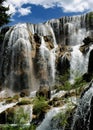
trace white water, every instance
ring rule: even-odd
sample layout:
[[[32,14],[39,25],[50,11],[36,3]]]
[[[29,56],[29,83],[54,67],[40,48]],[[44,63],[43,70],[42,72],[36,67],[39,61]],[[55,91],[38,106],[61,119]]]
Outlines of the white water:
[[[1,102],[0,105],[0,113],[1,113],[9,108],[11,108],[17,104],[19,102],[7,104],[4,104],[4,102]]]
[[[0,68],[1,74],[1,80],[4,76],[5,78],[4,85],[2,86],[7,86],[12,88],[14,85],[16,75],[17,77],[20,81],[17,82],[21,84],[21,82],[20,75],[24,73],[27,74],[27,79],[24,86],[28,83],[27,87],[26,88],[30,87],[32,89],[35,85],[37,89],[37,84],[39,84],[35,82],[39,82],[35,73],[34,62],[37,55],[36,48],[38,43],[35,42],[34,36],[35,32],[41,40],[40,52],[42,57],[40,61],[38,61],[38,65],[41,62],[42,65],[45,70],[46,79],[49,81],[50,85],[55,83],[55,79],[56,67],[55,63],[56,59],[56,56],[57,40],[61,43],[59,44],[65,44],[66,46],[66,42],[70,45],[77,45],[72,47],[73,51],[71,52],[72,58],[71,57],[70,77],[70,81],[73,82],[75,78],[78,74],[83,74],[87,72],[88,60],[89,52],[85,55],[82,54],[79,50],[79,46],[82,42],[82,41],[85,37],[90,35],[90,30],[87,31],[85,25],[85,15],[83,15],[81,20],[81,16],[71,17],[64,17],[59,19],[53,20],[51,20],[45,23],[37,24],[39,25],[33,24],[18,24],[13,27],[6,33],[4,45],[2,50],[3,52]],[[50,41],[49,42],[53,43],[54,47],[52,50],[48,49],[47,44],[44,39],[44,35],[47,39],[48,36]],[[8,67],[10,66],[9,73],[8,71]],[[31,45],[31,43],[34,47],[34,50]],[[22,59],[24,59],[24,60],[21,64]],[[44,66],[42,61],[42,60],[44,61]],[[4,73],[2,70],[3,67]],[[81,24],[82,22],[82,26],[81,28]],[[33,55],[34,52],[34,57]],[[10,60],[9,58],[10,55]]]
[[[4,83],[5,86],[9,86],[12,90],[16,81],[14,80],[16,80],[14,76],[15,75],[19,76],[20,75],[23,73],[23,74],[27,74],[26,80],[26,84],[23,85],[26,86],[32,89],[33,89],[34,79],[32,60],[31,51],[31,44],[29,40],[29,34],[27,26],[27,24],[18,24],[16,25],[8,31],[5,37],[5,42],[8,37],[9,39],[7,49],[9,52],[7,53],[10,53],[11,50],[10,61],[10,63],[9,63],[8,62],[6,58],[6,64],[4,64],[5,67],[4,74],[6,77],[6,79]],[[7,74],[8,68],[7,69],[8,64],[9,64],[10,67],[10,71],[8,76]],[[33,27],[31,24],[32,31],[33,31]],[[9,57],[7,57],[8,54],[6,54],[6,56],[8,59]],[[21,84],[20,80],[19,82],[18,80],[19,84]],[[4,50],[6,48],[3,48],[3,52]],[[2,67],[2,63],[3,63],[2,61],[1,65]],[[22,85],[19,86],[22,87]],[[35,32],[31,32],[33,33]]]
[[[90,88],[86,91],[80,100],[75,114],[73,120],[73,122],[71,130],[75,130],[74,126],[75,126],[76,121],[80,120],[80,121],[84,122],[84,125],[88,127],[88,124],[87,124],[86,123],[87,118],[88,116],[88,120],[87,123],[88,123],[89,123],[90,115],[89,116],[90,110],[91,105],[90,107],[91,103],[91,100],[93,96],[93,83],[92,83]]]
[[[73,83],[74,83],[75,78],[77,78],[81,76],[82,75],[87,72],[88,68],[89,55],[91,50],[92,50],[93,46],[90,47],[88,52],[85,54],[84,54],[79,50],[80,46],[81,45],[77,45],[72,47],[73,51],[71,53],[70,70],[70,82]]]
[[[55,115],[56,116],[59,112],[60,114],[60,112],[65,113],[69,106],[69,108],[73,108],[75,107],[71,104],[75,103],[76,105],[76,98],[75,97],[71,97],[70,99],[69,97],[69,103],[66,104],[61,107],[57,107],[53,108],[48,112],[47,113],[45,116],[44,120],[42,122],[36,129],[37,130],[52,130],[51,125],[51,121]],[[57,130],[58,130],[58,128],[54,129]]]
[[[56,45],[55,48],[51,49],[53,50],[49,50],[46,46],[46,44],[43,37],[42,35],[41,40],[40,52],[44,60],[47,64],[48,67],[50,67],[50,71],[49,76],[53,79],[50,79],[51,83],[54,83],[55,81],[55,74],[56,70],[55,68],[55,64],[56,56],[55,58]],[[49,70],[46,71],[49,72]],[[47,69],[48,69],[48,68],[47,67]],[[52,81],[51,82],[51,80],[52,80]]]
[[[51,120],[55,115],[61,111],[61,108],[54,108],[48,112],[45,117],[43,121],[36,129],[37,130],[51,130],[51,124],[50,126]]]

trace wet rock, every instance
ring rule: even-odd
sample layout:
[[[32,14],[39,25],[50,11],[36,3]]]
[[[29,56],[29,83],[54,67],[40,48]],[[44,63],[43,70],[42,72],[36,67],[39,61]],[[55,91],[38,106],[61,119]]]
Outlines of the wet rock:
[[[80,51],[84,54],[86,54],[89,50],[89,46],[87,45],[83,45],[80,47]]]
[[[93,50],[91,50],[89,58],[88,69],[88,73],[93,74]]]
[[[20,93],[20,97],[25,97],[30,95],[30,90],[28,89],[23,89]]]
[[[35,32],[34,37],[35,42],[41,44],[41,40],[39,36],[38,37],[38,33],[37,35]]]
[[[93,43],[93,38],[92,38],[88,36],[89,37],[86,37],[83,41],[85,46],[86,45],[90,45],[88,44]]]
[[[38,96],[45,97],[46,99],[50,99],[51,95],[51,92],[49,87],[47,86],[48,87],[44,86],[40,86],[40,87],[36,94]]]
[[[88,73],[85,73],[82,77],[83,77],[83,80],[87,81],[85,82],[90,82],[92,78],[92,74]]]
[[[59,73],[63,75],[64,73],[65,75],[66,71],[67,73],[70,67],[70,63],[71,53],[67,52],[65,52],[65,54],[63,56],[58,58],[57,71],[58,69]]]

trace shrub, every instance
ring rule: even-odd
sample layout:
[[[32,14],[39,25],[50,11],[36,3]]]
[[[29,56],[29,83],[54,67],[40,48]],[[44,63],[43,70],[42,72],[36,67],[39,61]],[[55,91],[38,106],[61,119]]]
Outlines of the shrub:
[[[73,83],[72,88],[77,88],[82,87],[87,84],[86,83],[85,79],[84,81],[82,77],[77,77],[75,80],[74,85]]]
[[[45,99],[46,98],[41,97],[39,98],[35,98],[34,102],[33,111],[34,114],[39,115],[43,112],[44,112],[49,108],[48,103]]]

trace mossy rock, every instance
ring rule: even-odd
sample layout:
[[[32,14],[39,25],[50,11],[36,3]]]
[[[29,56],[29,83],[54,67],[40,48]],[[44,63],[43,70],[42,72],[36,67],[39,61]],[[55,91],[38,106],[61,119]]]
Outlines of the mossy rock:
[[[32,104],[32,101],[33,100],[24,98],[20,100],[17,105],[25,105]]]

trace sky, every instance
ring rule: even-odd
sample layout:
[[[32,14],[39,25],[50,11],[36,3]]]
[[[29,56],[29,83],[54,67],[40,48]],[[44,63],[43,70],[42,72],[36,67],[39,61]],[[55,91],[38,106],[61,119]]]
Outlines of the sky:
[[[71,16],[76,15],[83,14],[87,12],[93,11],[93,0],[5,0],[7,1],[3,3],[5,7],[9,6],[10,10],[6,13],[11,14],[11,23],[9,24],[13,25],[18,23],[22,23],[26,22],[35,24],[44,22],[51,19],[59,18],[65,16]]]

